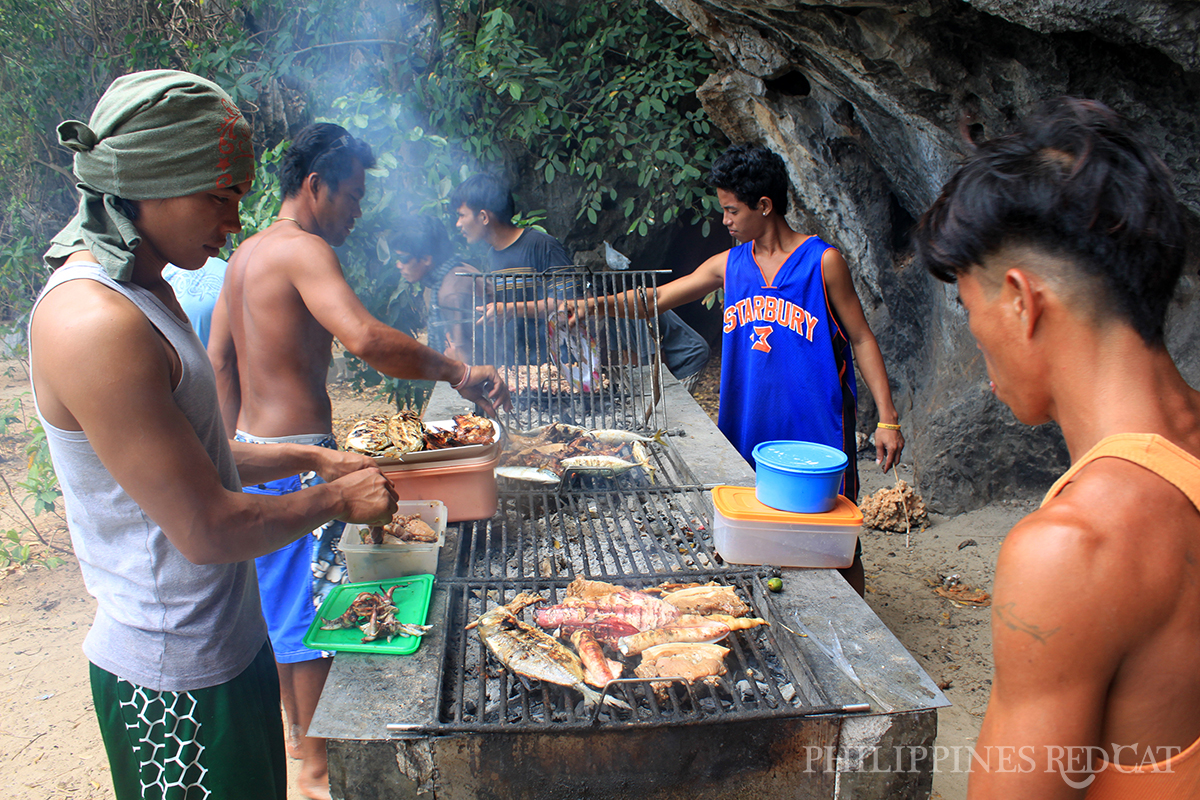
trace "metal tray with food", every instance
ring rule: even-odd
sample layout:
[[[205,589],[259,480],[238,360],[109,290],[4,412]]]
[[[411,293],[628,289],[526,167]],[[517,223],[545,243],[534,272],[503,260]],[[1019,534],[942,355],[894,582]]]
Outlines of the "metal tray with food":
[[[419,648],[422,636],[427,629],[425,622],[435,579],[433,575],[426,574],[381,581],[342,584],[333,588],[322,604],[303,638],[304,645],[318,650],[400,655],[410,655]]]
[[[491,442],[474,444],[455,444],[430,448],[431,443],[437,444],[447,440],[453,441],[453,433],[460,428],[456,420],[443,420],[424,422],[424,449],[398,454],[392,453],[373,457],[377,465],[382,466],[404,464],[416,464],[455,461],[493,455],[498,450],[503,433],[503,428],[497,421],[482,417],[476,417],[478,426],[491,434]]]

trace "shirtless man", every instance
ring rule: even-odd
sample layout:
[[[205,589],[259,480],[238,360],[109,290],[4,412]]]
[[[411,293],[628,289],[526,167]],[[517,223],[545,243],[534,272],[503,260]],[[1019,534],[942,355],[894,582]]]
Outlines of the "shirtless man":
[[[196,271],[241,228],[237,209],[255,174],[249,126],[223,90],[203,78],[183,72],[157,70],[126,75],[112,82],[87,124],[69,120],[58,127],[60,142],[74,151],[81,202],[77,215],[54,239],[45,261],[55,270],[30,316],[30,367],[37,408],[63,492],[73,547],[98,613],[83,647],[89,661],[94,704],[118,800],[165,796],[168,782],[174,796],[286,800],[286,771],[277,679],[250,559],[273,551],[332,518],[366,523],[391,517],[396,501],[386,477],[364,456],[290,444],[256,447],[227,441],[208,358],[162,271],[168,262]],[[318,470],[330,483],[282,499],[242,494],[239,481],[269,480],[300,470]]]
[[[332,411],[325,384],[335,336],[347,350],[385,374],[398,378],[446,381],[487,411],[508,403],[508,390],[492,366],[470,366],[441,354],[375,319],[364,307],[346,281],[333,247],[341,245],[352,231],[365,191],[365,170],[375,163],[369,147],[336,125],[319,123],[301,130],[282,161],[281,186],[284,197],[277,221],[239,246],[230,261],[222,294],[214,311],[208,352],[216,371],[226,427],[238,440],[250,442],[294,442],[332,447]],[[307,737],[306,732],[330,666],[330,655],[306,648],[301,640],[325,594],[345,577],[338,545],[342,526],[333,524],[314,531],[314,535],[257,561],[263,603],[278,666],[292,752],[303,760],[298,785],[309,798],[329,797],[325,741]],[[284,495],[309,483],[309,476],[294,477],[246,490]]]
[[[918,250],[934,276],[956,282],[996,395],[1027,425],[1056,420],[1064,435],[1073,465],[1048,493],[1041,507],[1011,530],[1000,551],[994,585],[992,622],[995,678],[969,786],[970,800],[1022,798],[1200,798],[1200,429],[1200,395],[1183,380],[1164,344],[1164,319],[1184,263],[1185,220],[1165,166],[1119,116],[1098,102],[1064,98],[1049,104],[1014,133],[979,146],[920,223]]]

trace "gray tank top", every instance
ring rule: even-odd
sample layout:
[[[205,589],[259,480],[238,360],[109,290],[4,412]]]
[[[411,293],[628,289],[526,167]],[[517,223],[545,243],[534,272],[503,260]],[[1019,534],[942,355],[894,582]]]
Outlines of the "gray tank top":
[[[57,429],[38,412],[63,494],[71,539],[88,590],[98,601],[97,616],[82,646],[91,663],[135,684],[159,691],[184,691],[217,685],[236,677],[249,665],[267,638],[253,562],[203,566],[190,563],[121,487],[98,459],[85,432]],[[221,418],[212,367],[195,332],[148,291],[135,284],[112,281],[96,264],[75,262],[55,271],[37,301],[66,280],[89,279],[104,284],[136,304],[180,356],[183,375],[173,395],[219,472],[223,485],[232,492],[242,489]],[[31,361],[38,357],[31,347]]]

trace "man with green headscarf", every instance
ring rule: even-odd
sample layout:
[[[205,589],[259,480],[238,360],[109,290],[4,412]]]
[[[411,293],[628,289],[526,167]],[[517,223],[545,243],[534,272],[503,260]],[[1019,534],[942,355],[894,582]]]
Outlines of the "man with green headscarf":
[[[276,550],[332,518],[371,524],[390,519],[396,504],[391,486],[368,458],[300,445],[248,446],[229,442],[224,433],[211,365],[162,272],[166,263],[197,270],[241,228],[237,210],[255,172],[249,126],[226,94],[213,83],[186,73],[159,69],[118,78],[100,100],[88,124],[72,120],[59,126],[60,143],[72,149],[81,202],[76,216],[54,239],[45,259],[55,270],[33,308],[30,325],[31,376],[37,407],[64,496],[69,529],[88,590],[98,601],[97,615],[83,646],[90,663],[94,701],[118,798],[287,798],[278,680],[261,612],[252,558]],[[243,494],[240,481],[256,482],[313,469],[330,483],[284,497]]]

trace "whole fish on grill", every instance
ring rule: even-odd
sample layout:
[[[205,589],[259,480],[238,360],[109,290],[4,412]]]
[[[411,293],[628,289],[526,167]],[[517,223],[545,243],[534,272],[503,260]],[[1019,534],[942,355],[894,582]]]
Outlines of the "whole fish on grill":
[[[587,431],[591,437],[602,443],[611,444],[637,443],[646,444],[655,443],[661,445],[665,444],[665,431],[660,430],[648,437],[634,432],[616,429],[599,429]]]
[[[609,455],[586,455],[563,459],[560,463],[563,469],[571,469],[579,471],[601,471],[617,475],[639,467],[640,464]]]
[[[508,479],[532,483],[549,485],[560,483],[560,477],[551,470],[529,466],[500,466],[495,469],[496,475]]]
[[[481,615],[470,627],[476,627],[478,635],[488,649],[505,667],[518,675],[576,689],[584,696],[586,705],[592,706],[601,700],[601,694],[586,685],[584,671],[580,658],[554,638],[516,617],[520,610],[544,599],[535,594],[521,593],[507,604],[497,606]],[[617,705],[626,705],[611,697],[605,697],[606,702]]]

